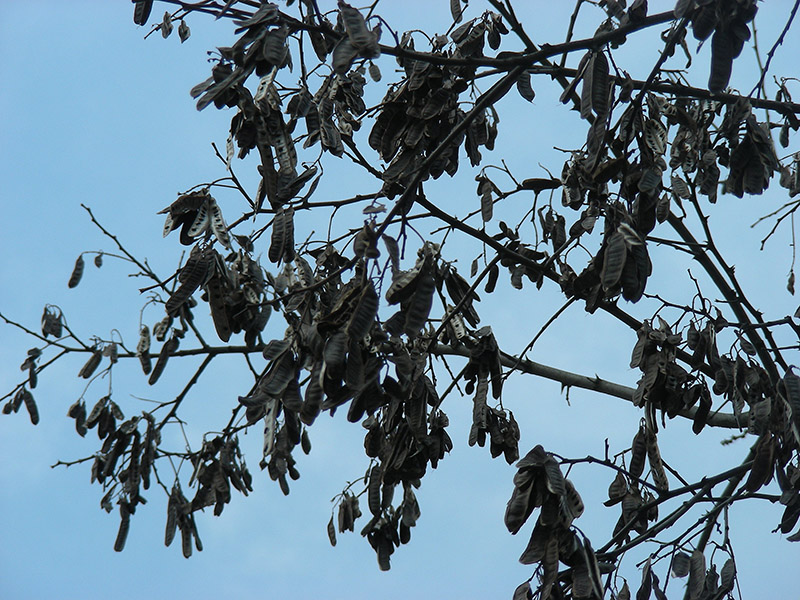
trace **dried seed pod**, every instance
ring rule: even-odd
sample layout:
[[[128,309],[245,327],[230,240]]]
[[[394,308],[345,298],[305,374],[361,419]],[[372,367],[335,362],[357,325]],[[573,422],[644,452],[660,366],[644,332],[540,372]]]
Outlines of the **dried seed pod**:
[[[694,550],[691,556],[690,561],[689,579],[687,586],[690,600],[695,600],[699,598],[703,591],[705,586],[706,572],[706,564],[703,552],[699,550]]]
[[[433,301],[433,297],[436,287],[434,279],[429,273],[425,273],[420,278],[417,284],[416,289],[406,313],[406,319],[404,331],[410,337],[416,337],[420,330],[425,324],[429,316]]]
[[[68,288],[74,288],[79,284],[83,274],[85,265],[84,259],[81,253],[76,260],[75,264],[68,281]]]
[[[21,394],[21,398],[25,405],[28,412],[32,424],[37,425],[39,421],[39,413],[33,396],[31,392],[25,388],[22,388],[18,394]]]
[[[337,542],[336,537],[336,532],[333,515],[332,515],[327,525],[327,532],[329,540],[331,545],[335,547]]]
[[[152,9],[153,0],[137,0],[135,3],[133,20],[136,25],[143,26],[146,24]]]
[[[174,335],[164,343],[162,347],[155,365],[147,382],[151,385],[155,384],[162,373],[170,356],[179,348],[179,338]]]
[[[96,349],[83,366],[79,372],[78,376],[85,379],[89,379],[94,373],[101,361],[103,355],[102,350]]]
[[[373,282],[367,282],[347,326],[347,334],[354,339],[359,340],[365,337],[370,330],[378,313],[379,299],[372,283]]]
[[[629,472],[632,478],[638,478],[642,475],[644,468],[645,458],[647,451],[646,433],[643,427],[640,427],[633,440],[631,451],[631,457],[629,465]]]
[[[652,431],[648,431],[646,437],[648,459],[650,464],[653,480],[656,487],[665,491],[669,489],[669,485],[664,468],[657,442],[656,434]]]
[[[120,502],[120,514],[121,520],[117,536],[115,541],[114,548],[115,552],[121,552],[124,548],[129,530],[130,522],[130,511],[126,502]]]

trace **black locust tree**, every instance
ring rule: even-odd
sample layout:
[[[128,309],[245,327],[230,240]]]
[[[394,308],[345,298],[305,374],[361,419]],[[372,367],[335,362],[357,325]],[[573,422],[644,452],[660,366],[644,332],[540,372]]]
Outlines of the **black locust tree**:
[[[357,425],[350,434],[364,437],[365,470],[337,495],[327,531],[331,543],[357,528],[376,553],[379,569],[389,570],[391,556],[423,522],[416,490],[461,438],[516,466],[504,520],[511,535],[525,529],[519,556],[532,575],[513,592],[513,598],[646,598],[664,598],[669,578],[679,578],[676,594],[695,600],[737,596],[737,565],[726,519],[733,505],[782,505],[782,517],[773,526],[791,542],[800,540],[800,378],[793,365],[800,343],[798,317],[771,314],[752,300],[752,289],[775,281],[742,281],[722,251],[716,226],[747,227],[726,215],[732,197],[762,196],[769,238],[790,240],[794,262],[794,214],[800,205],[800,153],[790,151],[800,122],[797,79],[769,68],[791,31],[798,5],[759,7],[754,0],[681,0],[666,12],[650,13],[644,0],[576,0],[570,20],[548,41],[532,41],[512,0],[450,1],[452,24],[444,31],[396,30],[379,0],[362,7],[322,0],[162,2],[159,22],[151,0],[133,2],[133,20],[156,36],[188,38],[192,19],[216,18],[236,36],[232,45],[209,50],[210,76],[190,90],[198,110],[223,110],[232,116],[226,145],[214,146],[221,170],[160,204],[165,245],[176,261],[173,272],[158,273],[86,207],[88,216],[111,246],[106,252],[85,251],[77,258],[67,286],[79,286],[88,261],[120,260],[143,280],[141,312],[125,316],[112,337],[85,333],[55,305],[45,305],[40,329],[2,317],[32,338],[19,381],[2,397],[5,415],[25,410],[37,424],[36,382],[52,364],[73,361],[86,390],[65,410],[79,436],[98,435],[96,453],[61,464],[84,466],[102,491],[101,507],[120,516],[114,550],[122,551],[135,514],[150,497],[162,495],[166,509],[165,545],[179,544],[185,557],[202,548],[195,516],[201,510],[220,516],[234,494],[250,494],[255,477],[269,477],[288,495],[299,452],[310,453],[314,422],[325,412]],[[570,456],[570,448],[518,448],[522,429],[507,379],[543,377],[612,398],[639,412],[638,424],[595,456]],[[573,305],[618,323],[618,361],[639,373],[628,386],[592,375],[593,364],[575,364],[564,370],[537,360],[535,344]],[[522,97],[532,112],[552,105],[581,139],[572,147],[516,149],[531,153],[527,171],[520,172],[494,150],[513,123],[502,119],[510,96]],[[199,382],[212,361],[242,361],[251,376],[228,381],[230,416],[183,445],[164,433],[184,426],[186,406],[204,399]],[[666,427],[691,437],[728,429],[730,467],[695,480],[682,477],[680,461],[661,455],[658,436]],[[545,290],[560,295],[562,304],[517,321],[528,346],[512,354],[480,315],[482,303],[535,304]],[[112,372],[134,367],[156,401],[142,405],[111,386]],[[604,508],[583,505],[580,473],[598,469],[608,485]],[[746,90],[731,88],[732,74],[744,49],[756,52],[759,66]],[[766,49],[754,42],[755,26],[763,13],[786,24]],[[586,509],[611,515],[605,537],[589,539],[579,519]],[[446,411],[461,410],[460,397],[472,403],[470,431],[452,432]],[[627,63],[636,44],[658,49],[640,78]],[[246,432],[264,439],[252,473],[239,442]],[[457,177],[475,178],[473,198],[452,198],[446,182]],[[179,395],[158,395],[164,374],[185,379]],[[690,264],[684,288],[672,289],[670,264]],[[635,555],[640,574],[621,570],[624,557]],[[775,291],[794,293],[794,269]]]

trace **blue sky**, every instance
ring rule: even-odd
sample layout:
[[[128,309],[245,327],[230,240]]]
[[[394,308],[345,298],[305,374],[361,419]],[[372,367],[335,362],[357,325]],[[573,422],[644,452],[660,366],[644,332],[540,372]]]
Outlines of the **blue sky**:
[[[342,535],[336,548],[329,547],[325,531],[333,496],[365,470],[361,429],[337,418],[320,418],[311,431],[313,454],[299,457],[300,478],[287,499],[258,467],[258,434],[244,440],[257,489],[249,499],[236,496],[220,518],[201,514],[198,523],[205,550],[186,561],[178,548],[162,546],[165,500],[153,489],[133,519],[125,552],[112,552],[119,516],[100,511],[101,488],[89,485],[88,466],[49,469],[57,460],[78,458],[96,450],[97,438],[78,439],[64,413],[84,389],[76,376],[83,359],[69,357],[45,371],[35,392],[43,420],[34,428],[24,415],[0,418],[0,597],[11,599],[62,598],[218,597],[223,594],[342,598],[508,597],[531,570],[517,563],[531,527],[512,538],[501,522],[515,469],[489,458],[488,450],[466,446],[472,402],[454,397],[446,405],[456,448],[424,482],[418,495],[423,514],[409,544],[394,553],[391,572],[379,573],[373,551],[358,534]],[[194,16],[190,40],[148,38],[132,23],[130,2],[0,1],[0,115],[0,205],[4,222],[0,239],[0,313],[36,329],[45,303],[57,304],[80,335],[107,337],[113,327],[133,346],[142,300],[126,265],[107,257],[100,271],[89,265],[82,284],[72,291],[65,286],[77,254],[85,250],[115,250],[88,219],[80,204],[88,204],[102,223],[163,275],[173,272],[179,251],[173,239],[161,239],[162,210],[182,190],[225,174],[209,143],[224,147],[231,114],[211,108],[198,114],[187,90],[208,76],[206,51],[232,40],[231,23]],[[605,437],[620,450],[630,443],[640,415],[635,408],[613,399],[572,390],[568,406],[556,383],[520,377],[510,380],[505,402],[523,426],[521,453],[540,442],[546,449],[573,456],[602,455]],[[785,230],[763,254],[755,251],[765,231],[740,227],[787,201],[775,184],[761,198],[724,198],[726,210],[713,216],[723,226],[720,243],[770,319],[793,313],[797,303],[783,288],[791,259]],[[558,103],[557,86],[534,80],[537,96],[533,107],[511,95],[501,105],[501,143],[497,152],[521,178],[544,175],[537,162],[558,173],[564,157],[550,148],[581,145],[585,125]],[[532,359],[633,386],[638,376],[626,367],[635,337],[602,315],[589,316],[574,305],[535,347]],[[777,595],[793,586],[800,548],[768,533],[780,517],[780,507],[732,510],[732,530],[745,597]],[[495,301],[480,307],[484,322],[492,325],[503,348],[518,352],[563,301],[555,289],[513,291],[504,283]],[[717,443],[725,434],[694,437],[685,423],[675,421],[661,436],[662,453],[690,479],[737,464],[746,450],[742,443],[724,448]],[[193,443],[229,413],[246,380],[242,366],[231,362],[209,368],[187,408],[199,422],[188,430]],[[172,397],[184,385],[177,367],[155,388],[148,387],[135,366],[115,376],[114,389],[127,415],[145,407],[140,397]],[[571,6],[535,2],[519,12],[535,41],[559,41]],[[0,325],[0,388],[16,385],[29,340],[13,328]],[[460,215],[478,207],[473,173],[467,171],[455,181],[440,181],[429,190]],[[381,13],[400,29],[414,27],[422,11],[433,28],[446,29],[449,10],[443,1],[403,3],[414,10]],[[321,191],[339,199],[363,191],[363,178],[337,173],[342,163],[327,157],[328,181]],[[781,0],[764,7],[757,23],[764,48],[774,41],[793,3]],[[604,495],[610,476],[577,469],[571,476],[589,506]],[[599,541],[617,519],[616,509],[593,508],[577,524]],[[676,294],[686,282],[685,267],[654,253],[662,288]],[[645,78],[659,47],[645,43],[626,50],[632,76]],[[772,72],[798,75],[791,58],[800,55],[797,35],[778,50]],[[750,48],[735,65],[735,83],[748,92],[754,82]],[[700,85],[707,77],[708,48],[696,55],[693,76]],[[240,207],[234,195],[218,195],[229,221]],[[468,273],[472,248],[464,247],[459,269]],[[581,26],[584,35],[595,31],[598,11]],[[252,188],[254,179],[244,163],[237,172]],[[651,2],[651,13],[671,8],[672,2]],[[276,319],[267,334],[282,338],[283,329]],[[144,319],[152,324],[160,317],[152,307]],[[89,390],[86,402],[105,393],[98,388]],[[390,57],[380,63],[386,75],[393,69]],[[324,221],[302,224],[306,230],[326,226]],[[634,586],[639,575],[627,565]]]

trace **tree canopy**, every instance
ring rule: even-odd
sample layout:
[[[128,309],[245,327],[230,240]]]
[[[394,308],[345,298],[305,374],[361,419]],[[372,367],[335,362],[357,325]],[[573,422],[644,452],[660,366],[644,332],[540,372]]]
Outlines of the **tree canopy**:
[[[93,286],[83,271],[120,262],[138,279],[140,312],[121,316],[109,335],[88,330],[48,303],[36,328],[3,313],[5,324],[27,332],[34,344],[22,358],[22,375],[2,398],[5,415],[24,411],[38,424],[37,382],[71,360],[85,388],[63,408],[80,437],[98,435],[94,452],[60,464],[83,466],[100,489],[101,507],[120,516],[114,550],[122,551],[138,513],[159,497],[166,513],[164,543],[189,556],[203,548],[196,517],[201,510],[222,518],[234,495],[250,495],[259,477],[272,479],[285,495],[300,476],[299,454],[334,453],[310,444],[322,413],[351,424],[342,434],[363,438],[364,466],[335,496],[326,532],[332,545],[346,532],[361,532],[384,570],[424,523],[421,489],[456,443],[478,446],[515,468],[503,519],[531,579],[497,584],[515,598],[644,598],[672,596],[723,598],[739,594],[739,566],[727,519],[735,507],[781,507],[775,527],[790,543],[800,540],[800,378],[793,365],[800,337],[797,316],[772,313],[770,296],[794,294],[794,214],[800,203],[797,78],[771,69],[791,33],[797,6],[759,8],[754,0],[681,1],[654,14],[645,1],[577,1],[550,39],[534,41],[524,24],[537,10],[509,0],[450,1],[451,22],[434,32],[421,20],[402,32],[388,3],[215,1],[181,2],[133,2],[133,20],[155,37],[189,39],[193,20],[216,18],[235,33],[232,44],[208,50],[209,76],[189,91],[199,110],[230,114],[227,142],[213,146],[220,170],[145,208],[162,215],[164,241],[152,252],[172,256],[173,268],[163,273],[122,234],[107,229],[94,207],[83,207],[108,247],[79,254],[67,287]],[[587,390],[630,408],[630,421],[597,429],[588,456],[569,439],[570,422],[532,410],[521,383],[533,377],[560,382],[567,401],[576,390]],[[736,248],[750,225],[734,215],[744,201],[762,202],[763,245],[788,243],[789,278],[741,277],[729,252],[758,261],[758,247]],[[666,436],[718,440],[721,429],[728,465],[713,470],[658,443]],[[203,375],[222,361],[230,371],[229,395],[204,412]],[[595,375],[611,360],[636,373],[624,383]],[[764,17],[780,23],[775,40],[756,42],[756,27]],[[560,431],[564,444],[544,447],[525,428]],[[590,358],[570,348],[590,344],[605,337],[609,355]],[[111,375],[139,370],[137,390],[120,390]],[[553,333],[566,349],[555,362],[539,349]],[[464,408],[470,402],[468,430],[454,432],[449,415]],[[536,124],[558,118],[555,139],[543,144]],[[500,332],[512,329],[527,342],[511,351]],[[737,72],[751,46],[757,68]],[[259,436],[259,449],[246,448],[245,436]],[[164,386],[166,378],[180,382],[177,393]],[[455,182],[472,181],[469,195]]]

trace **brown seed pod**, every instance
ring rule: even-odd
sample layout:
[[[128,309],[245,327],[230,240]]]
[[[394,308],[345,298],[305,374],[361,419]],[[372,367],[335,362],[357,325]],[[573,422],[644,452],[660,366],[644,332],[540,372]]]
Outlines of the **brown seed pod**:
[[[72,272],[68,281],[68,288],[74,288],[79,284],[83,274],[85,265],[84,259],[82,254],[77,258]]]

